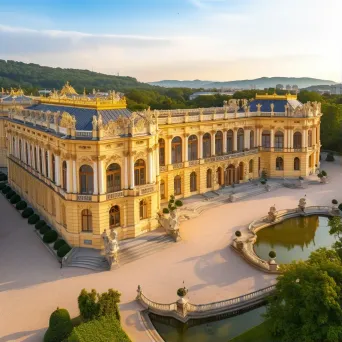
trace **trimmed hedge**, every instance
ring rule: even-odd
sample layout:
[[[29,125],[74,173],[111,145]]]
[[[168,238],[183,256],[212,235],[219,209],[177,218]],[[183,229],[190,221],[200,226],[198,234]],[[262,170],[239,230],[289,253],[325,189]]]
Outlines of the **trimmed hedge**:
[[[54,250],[57,250],[61,247],[66,244],[65,240],[61,239],[59,239],[54,243],[54,247],[53,245]]]
[[[341,210],[342,212],[342,203],[340,203],[338,207],[340,211]]]
[[[22,214],[21,214],[23,218],[29,218],[32,214],[33,216],[34,212],[32,208],[27,208],[23,210]]]
[[[8,178],[7,175],[6,175],[2,173],[1,175],[0,173],[0,181],[7,181]]]
[[[30,224],[34,224],[38,222],[40,219],[39,215],[35,214],[32,214],[28,219],[28,223]]]
[[[43,237],[43,241],[46,243],[52,243],[56,241],[58,237],[58,236],[57,232],[53,230],[50,230],[46,232]]]
[[[6,198],[9,199],[14,195],[16,194],[16,192],[12,190],[11,189],[8,193],[7,191]]]
[[[71,248],[68,244],[64,244],[64,245],[60,247],[57,251],[57,255],[61,258],[63,258],[71,249]]]
[[[4,183],[0,183],[0,190],[3,190],[7,185]]]
[[[44,225],[44,226],[39,229],[41,230],[39,230],[41,235],[44,235],[46,232],[51,230],[51,227],[47,225]]]
[[[13,195],[10,199],[10,203],[12,204],[16,204],[21,201],[21,197],[17,194]]]
[[[2,193],[5,194],[7,194],[10,190],[11,192],[11,187],[7,186],[6,187],[2,189]]]
[[[23,200],[19,201],[16,205],[16,209],[19,210],[25,210],[23,209],[27,208],[27,203],[24,201]]]
[[[40,229],[47,224],[46,223],[44,220],[40,220],[35,224],[35,228],[38,229]]]
[[[71,333],[73,329],[72,321],[71,321],[69,313],[66,309],[61,309],[57,308],[50,316],[49,327],[44,336],[44,342],[58,342],[65,341]]]

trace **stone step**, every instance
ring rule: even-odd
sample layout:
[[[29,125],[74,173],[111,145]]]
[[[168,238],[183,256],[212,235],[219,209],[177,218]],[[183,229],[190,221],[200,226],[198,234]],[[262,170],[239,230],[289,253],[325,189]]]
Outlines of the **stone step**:
[[[109,266],[107,262],[105,263],[100,263],[88,261],[80,260],[76,260],[71,262],[66,266],[71,267],[77,267],[90,269],[96,271],[105,271],[109,270]]]

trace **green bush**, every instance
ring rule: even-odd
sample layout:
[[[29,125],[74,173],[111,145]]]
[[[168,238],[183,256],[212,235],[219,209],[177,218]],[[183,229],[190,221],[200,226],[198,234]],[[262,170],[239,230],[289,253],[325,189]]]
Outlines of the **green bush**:
[[[326,177],[327,176],[327,172],[323,170],[322,169],[321,173],[323,177],[325,176]]]
[[[22,214],[21,214],[23,218],[29,218],[33,213],[34,215],[34,212],[32,208],[27,208],[23,210]]]
[[[21,197],[17,194],[13,195],[10,199],[10,203],[12,204],[16,204],[21,201]]]
[[[66,244],[62,246],[57,250],[57,255],[61,258],[63,258],[71,249],[71,247],[67,244]]]
[[[39,231],[41,235],[44,235],[46,232],[51,230],[51,227],[47,225],[43,225],[45,226],[41,227]]]
[[[35,214],[32,214],[28,219],[28,223],[31,224],[36,224],[40,219],[39,215]]]
[[[23,209],[27,208],[27,203],[24,201],[23,200],[19,201],[16,205],[16,209],[19,210],[25,210]]]
[[[269,252],[269,257],[273,259],[276,257],[276,252],[272,250],[272,251]]]
[[[326,161],[331,162],[335,161],[335,159],[333,153],[328,153],[326,157]]]
[[[332,202],[332,204],[337,205],[338,203],[339,202],[335,199],[333,199]]]
[[[46,243],[52,243],[56,241],[58,237],[58,236],[57,232],[53,230],[50,230],[46,232],[43,237],[43,241]]]
[[[183,206],[183,202],[180,200],[176,200],[175,204],[178,208],[179,207]]]
[[[8,193],[7,191],[6,198],[9,199],[14,195],[16,194],[16,192],[12,190],[11,189]]]
[[[46,222],[43,220],[39,220],[35,225],[35,227],[37,230],[42,228],[42,227],[46,225]]]
[[[338,207],[338,209],[342,211],[342,203],[340,203]]]
[[[61,342],[68,338],[71,333],[72,333],[73,327],[68,311],[65,309],[61,309],[57,308],[50,316],[49,327],[44,336],[44,342]]]
[[[3,174],[0,174],[0,181],[7,181],[8,178],[7,175]]]
[[[4,183],[0,183],[0,190],[3,190],[7,185]]]
[[[53,250],[57,250],[62,246],[66,244],[65,240],[61,239],[58,239],[54,244],[53,248],[55,249]]]
[[[241,237],[241,233],[238,229],[235,233],[236,238],[237,237]]]
[[[165,214],[169,214],[169,212],[170,212],[168,208],[163,208],[163,213]]]
[[[10,190],[11,192],[11,187],[7,186],[6,187],[2,189],[2,193],[5,194],[7,194]]]

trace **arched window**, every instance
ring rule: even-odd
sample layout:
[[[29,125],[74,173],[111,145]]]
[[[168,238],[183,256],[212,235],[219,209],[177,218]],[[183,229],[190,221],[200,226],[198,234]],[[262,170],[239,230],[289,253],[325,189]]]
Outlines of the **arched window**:
[[[275,146],[274,146],[276,150],[282,150],[284,147],[284,137],[283,132],[279,131],[278,130],[275,134]]]
[[[312,132],[310,129],[308,132],[308,147],[312,147]]]
[[[252,173],[253,171],[253,162],[252,158],[249,162],[249,173]]]
[[[194,172],[193,171],[190,175],[190,191],[192,192],[197,191],[197,174]]]
[[[109,227],[112,228],[120,226],[120,209],[118,205],[113,205],[115,206],[112,206],[109,212]]]
[[[293,148],[296,149],[301,149],[302,145],[302,134],[299,132],[295,132],[293,136]]]
[[[165,140],[161,138],[160,138],[158,142],[159,144],[159,165],[161,166],[165,166]]]
[[[244,149],[244,130],[241,128],[239,128],[237,134],[237,150],[238,152],[242,152]]]
[[[203,137],[203,158],[207,158],[211,156],[211,135],[209,133],[205,133]]]
[[[52,155],[52,181],[55,182],[56,178],[55,179],[56,174],[55,165],[55,157],[56,156]]]
[[[250,131],[250,149],[254,148],[254,131]]]
[[[161,199],[165,199],[165,183],[163,179],[160,183],[160,197]]]
[[[65,161],[63,161],[62,166],[62,187],[66,192],[67,188],[67,162]]]
[[[134,167],[135,185],[137,185],[137,186],[146,184],[146,169],[144,160],[140,159],[138,159],[135,163]]]
[[[145,200],[141,200],[139,203],[139,210],[140,216],[140,220],[148,218],[147,217],[147,204]]]
[[[215,135],[215,155],[222,155],[223,153],[223,133],[221,131],[217,131]]]
[[[271,146],[270,147],[271,140],[270,131],[266,130],[265,129],[262,133],[262,147],[265,148],[270,148]]]
[[[87,165],[82,165],[80,168],[79,172],[80,188],[80,193],[83,194],[92,194],[94,190],[93,170],[91,166]]]
[[[42,149],[39,149],[39,159],[40,173],[43,174],[43,164],[42,153]]]
[[[90,210],[88,209],[83,209],[81,213],[81,221],[82,231],[87,232],[91,232],[92,230],[92,214]]]
[[[181,178],[178,174],[174,179],[174,194],[176,195],[180,195],[181,193]]]
[[[25,143],[25,161],[27,165],[29,164],[29,160],[28,156],[29,150],[28,149],[28,145],[29,144]]]
[[[294,170],[298,170],[296,171],[300,170],[300,159],[297,157],[295,157],[294,160]]]
[[[233,149],[233,132],[232,130],[228,130],[227,133],[227,153],[232,153]]]
[[[197,160],[198,158],[198,140],[196,135],[191,135],[188,139],[188,159],[189,161],[193,160]]]
[[[206,178],[207,188],[211,188],[212,186],[212,171],[213,170],[209,169],[208,168]]]
[[[216,171],[216,179],[218,184],[221,185],[222,185],[222,175],[221,177],[222,172],[222,168],[220,167],[218,167]]]
[[[115,192],[121,190],[121,170],[120,165],[119,165],[115,163],[109,165],[106,171],[107,187],[107,193]]]
[[[48,154],[47,150],[45,153],[45,176],[48,177],[49,161]]]
[[[283,166],[284,168],[283,163],[283,158],[279,157],[277,157],[276,160],[276,170],[282,170],[284,169]]]
[[[182,162],[182,139],[179,137],[174,137],[172,140],[171,144],[172,156],[172,164],[178,163]]]
[[[19,143],[19,159],[22,160],[22,142],[20,138]]]

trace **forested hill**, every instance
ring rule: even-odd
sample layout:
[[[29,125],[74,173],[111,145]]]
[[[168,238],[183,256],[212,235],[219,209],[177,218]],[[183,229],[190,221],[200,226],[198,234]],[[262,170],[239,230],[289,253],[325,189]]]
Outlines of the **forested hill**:
[[[81,94],[84,88],[89,92],[94,88],[101,91],[112,90],[123,92],[133,89],[153,89],[154,87],[148,84],[139,82],[134,77],[108,75],[90,71],[89,70],[54,68],[31,63],[27,64],[22,62],[0,60],[0,86],[6,89],[12,87],[17,88],[19,86],[30,93],[34,93],[39,89],[61,89],[68,80],[74,88]]]

